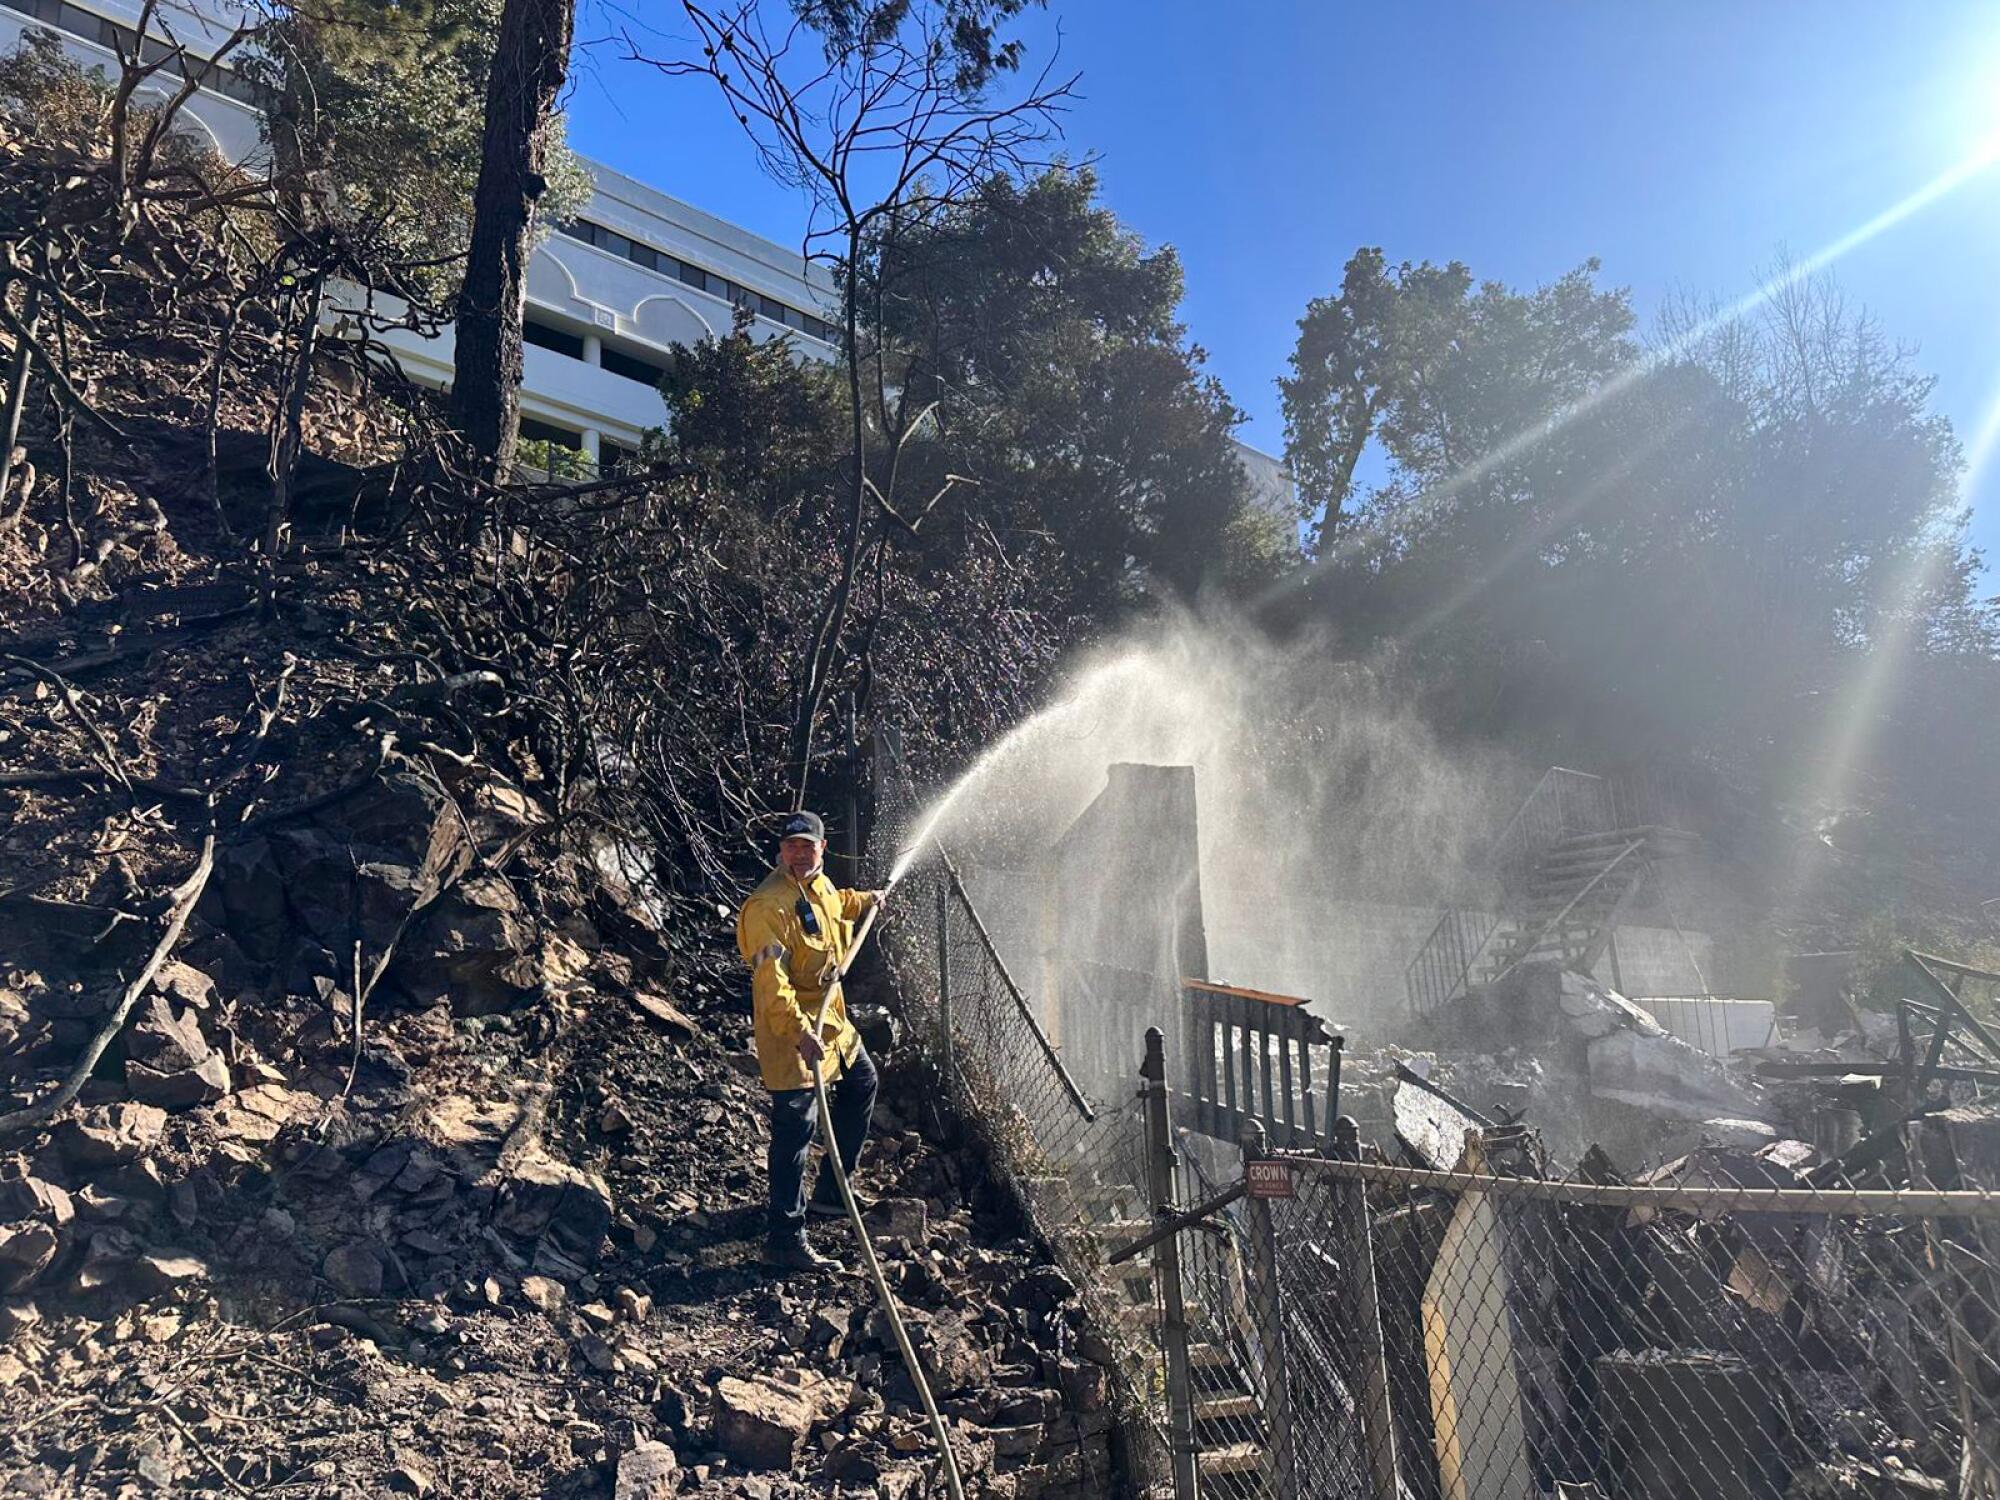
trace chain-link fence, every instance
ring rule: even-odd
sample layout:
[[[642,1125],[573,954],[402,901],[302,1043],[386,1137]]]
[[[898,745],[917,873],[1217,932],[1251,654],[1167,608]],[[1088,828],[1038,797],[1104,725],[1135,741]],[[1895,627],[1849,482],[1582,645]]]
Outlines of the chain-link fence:
[[[1848,1496],[1996,1496],[2000,1487],[2000,1200],[1984,1192],[1987,1162],[2000,1162],[2000,1119],[1951,1110],[1914,1127],[1895,1172],[1919,1186],[1862,1191],[1812,1184],[1782,1153],[1698,1152],[1633,1184],[1516,1176],[1531,1155],[1507,1132],[1469,1143],[1468,1171],[1445,1173],[1325,1159],[1291,1162],[1293,1197],[1271,1201],[1295,1469],[1282,1495],[1473,1500],[1702,1498],[1824,1500]]]
[[[1141,1079],[1141,1038],[1133,1038],[1129,1090],[1092,1075],[1093,1094],[1079,1088],[966,888],[990,888],[931,847],[900,887],[885,939],[907,1023],[1024,1209],[1091,1306],[1143,1407],[1136,1477],[1177,1495],[1242,1500],[1837,1500],[1888,1497],[2000,1500],[2000,1194],[2000,1117],[1974,1098],[1878,1129],[1829,1160],[1804,1141],[1700,1150],[1629,1181],[1595,1155],[1571,1178],[1552,1181],[1533,1133],[1515,1125],[1467,1133],[1460,1171],[1421,1170],[1381,1159],[1344,1121],[1316,1151],[1263,1152],[1259,1126],[1296,1138],[1283,1066],[1243,1073],[1230,1118],[1251,1131],[1248,1153],[1205,1134],[1225,1112],[1155,1040]],[[1243,1050],[1212,1022],[1195,1034],[1223,1037],[1212,1073]],[[1110,1264],[1109,1253],[1144,1237],[1150,1246]],[[1323,1105],[1338,1109],[1334,1072]]]
[[[1045,1030],[1036,1000],[1010,968],[966,886],[980,872],[962,871],[935,840],[926,844],[898,884],[882,939],[908,1044],[928,1057],[957,1114],[978,1134],[999,1176],[1085,1300],[1108,1351],[1140,1406],[1140,1422],[1128,1425],[1130,1460],[1144,1482],[1165,1478],[1164,1381],[1157,1343],[1158,1304],[1150,1268],[1111,1270],[1105,1264],[1104,1247],[1150,1227],[1144,1123],[1137,1096],[1139,1052],[1135,1041],[1126,1088],[1111,1097],[1094,1098],[1079,1087]],[[871,858],[880,879],[909,835],[913,804],[901,782],[880,782]],[[1085,1487],[1111,1488],[1107,1466],[1079,1475]]]

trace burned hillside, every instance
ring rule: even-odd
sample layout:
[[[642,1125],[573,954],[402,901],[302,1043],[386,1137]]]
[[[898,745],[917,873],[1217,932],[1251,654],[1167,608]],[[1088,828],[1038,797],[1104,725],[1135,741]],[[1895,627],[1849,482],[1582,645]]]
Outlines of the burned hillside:
[[[758,523],[693,467],[668,464],[604,482],[489,483],[471,476],[433,406],[369,341],[393,285],[397,320],[427,316],[384,253],[172,142],[161,114],[105,92],[81,141],[6,125],[0,157],[18,443],[0,516],[0,849],[0,1051],[5,1067],[1,1381],[24,1414],[5,1437],[8,1482],[21,1492],[581,1494],[916,1493],[934,1464],[915,1394],[862,1281],[777,1282],[758,1263],[765,1122],[725,900],[756,867],[745,837],[790,723],[782,683],[758,667],[803,628],[772,591],[819,544],[814,524]],[[862,1173],[881,1200],[874,1231],[973,1494],[1085,1496],[1109,1481],[1119,1392],[1075,1296],[924,1073],[882,1035],[887,1094]],[[1004,606],[1017,580],[973,566],[930,622],[925,579],[900,569],[877,581],[873,691],[920,698],[991,650],[1031,663],[1037,624]],[[1031,685],[1017,668],[983,706],[959,705],[968,731]],[[1008,635],[967,635],[964,613],[997,605]]]

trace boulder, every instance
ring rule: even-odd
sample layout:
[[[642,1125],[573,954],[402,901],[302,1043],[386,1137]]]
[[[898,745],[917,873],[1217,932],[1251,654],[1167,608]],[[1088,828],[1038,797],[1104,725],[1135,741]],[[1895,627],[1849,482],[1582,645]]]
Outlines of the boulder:
[[[669,1500],[678,1490],[678,1461],[673,1449],[663,1442],[644,1441],[620,1458],[616,1476],[614,1500]]]
[[[55,1228],[46,1223],[30,1220],[0,1226],[0,1294],[10,1294],[25,1290],[33,1285],[54,1260],[60,1248],[60,1238]]]
[[[727,1376],[718,1381],[713,1405],[716,1447],[734,1461],[752,1469],[791,1469],[813,1428],[833,1420],[848,1408],[855,1392],[851,1382],[812,1375],[799,1371],[786,1371],[787,1378],[761,1377],[745,1380]]]
[[[166,1122],[165,1110],[152,1105],[136,1102],[94,1107],[62,1122],[54,1131],[54,1138],[67,1164],[81,1171],[117,1166],[136,1160],[155,1148]]]
[[[231,1082],[229,1069],[220,1055],[212,1052],[195,1065],[172,1071],[163,1071],[138,1061],[128,1061],[126,1068],[127,1088],[138,1101],[164,1110],[175,1111],[218,1101],[229,1093]]]
[[[613,1207],[611,1192],[602,1178],[557,1160],[537,1148],[515,1163],[500,1193],[493,1220],[496,1228],[529,1240],[553,1229],[578,1248],[594,1250],[610,1225]]]

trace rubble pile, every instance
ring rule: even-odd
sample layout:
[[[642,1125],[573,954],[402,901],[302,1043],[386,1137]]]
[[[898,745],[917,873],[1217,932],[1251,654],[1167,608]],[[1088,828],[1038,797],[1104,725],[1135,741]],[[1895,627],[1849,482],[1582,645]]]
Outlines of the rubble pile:
[[[1555,1193],[1441,1192],[1423,1177],[1371,1183],[1376,1269],[1399,1450],[1420,1488],[1480,1475],[1478,1492],[1513,1493],[1552,1478],[1559,1494],[1655,1499],[1695,1492],[1801,1499],[1956,1493],[1957,1476],[1991,1464],[2000,1440],[2000,1408],[1984,1375],[2000,1294],[1990,1270],[1990,1218],[1938,1216],[1899,1190],[1990,1191],[2000,1180],[2000,1111],[1979,1088],[1996,1076],[1988,1029],[1936,972],[1992,983],[1999,975],[1912,954],[1913,977],[1929,974],[1939,1002],[1892,1019],[1855,1011],[1851,1028],[1831,1037],[1787,1026],[1778,1043],[1715,1059],[1666,1035],[1645,1009],[1575,975],[1548,971],[1466,1019],[1470,1034],[1495,1011],[1565,1043],[1538,1056],[1385,1049],[1355,1071],[1380,1093],[1377,1158],[1427,1172],[1469,1171],[1565,1182]],[[1698,1142],[1653,1165],[1593,1141],[1581,1150],[1549,1144],[1607,1124],[1641,1146],[1696,1134]],[[1858,1207],[1850,1189],[1900,1191]],[[1616,1197],[1626,1187],[1688,1196]],[[1629,1129],[1634,1111],[1655,1123],[1651,1133]]]

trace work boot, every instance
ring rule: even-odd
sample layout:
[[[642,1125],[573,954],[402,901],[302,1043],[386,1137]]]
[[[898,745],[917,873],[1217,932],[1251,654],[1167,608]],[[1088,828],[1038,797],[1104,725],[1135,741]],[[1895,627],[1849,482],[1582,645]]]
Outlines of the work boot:
[[[787,1244],[767,1244],[763,1258],[766,1265],[788,1272],[821,1272],[831,1274],[845,1274],[846,1267],[837,1260],[821,1255],[804,1239]]]

